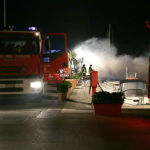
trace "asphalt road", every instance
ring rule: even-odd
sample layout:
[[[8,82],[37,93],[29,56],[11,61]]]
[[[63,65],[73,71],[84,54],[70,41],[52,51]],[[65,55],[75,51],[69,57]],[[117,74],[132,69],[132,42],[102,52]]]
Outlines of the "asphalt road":
[[[69,101],[63,103],[59,103],[58,100],[52,100],[48,98],[43,99],[41,103],[33,103],[9,105],[0,105],[0,150],[71,150],[137,150],[150,150],[150,111],[149,106],[126,107],[123,108],[121,116],[117,117],[99,116],[95,116],[92,107],[89,102],[90,100],[88,94],[86,94],[88,89],[82,88],[76,88],[71,95]]]
[[[42,124],[46,124],[45,123],[43,119],[47,114],[49,119],[53,118],[61,109],[62,105],[58,104],[58,101],[55,100],[43,99],[41,103],[37,103],[15,104],[0,105],[0,150],[28,150],[39,149],[43,150],[40,138],[41,137],[45,138],[43,136],[49,129],[44,130],[44,132],[41,132],[41,130]]]

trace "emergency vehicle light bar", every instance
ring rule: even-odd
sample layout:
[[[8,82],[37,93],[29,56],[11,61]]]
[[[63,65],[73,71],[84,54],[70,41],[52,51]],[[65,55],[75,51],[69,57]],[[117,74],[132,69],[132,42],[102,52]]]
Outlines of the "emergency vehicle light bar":
[[[37,31],[37,27],[27,27],[27,30],[32,31]]]

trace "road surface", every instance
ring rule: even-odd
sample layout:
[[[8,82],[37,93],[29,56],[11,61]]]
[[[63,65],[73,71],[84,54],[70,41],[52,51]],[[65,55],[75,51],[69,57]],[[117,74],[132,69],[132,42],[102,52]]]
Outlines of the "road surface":
[[[71,150],[136,150],[150,150],[150,106],[137,106],[137,108],[133,108],[132,106],[123,108],[121,116],[117,117],[101,116],[95,116],[92,106],[89,102],[88,88],[84,87],[77,87],[73,92],[70,97],[68,101],[63,103],[59,103],[58,100],[53,100],[49,98],[43,99],[41,103],[32,103],[13,105],[0,105],[0,150]]]

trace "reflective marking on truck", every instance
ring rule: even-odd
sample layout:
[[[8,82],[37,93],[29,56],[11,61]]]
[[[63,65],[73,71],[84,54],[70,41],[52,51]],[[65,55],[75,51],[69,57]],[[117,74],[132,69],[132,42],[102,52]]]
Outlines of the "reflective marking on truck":
[[[15,84],[5,84],[5,88],[15,88]]]

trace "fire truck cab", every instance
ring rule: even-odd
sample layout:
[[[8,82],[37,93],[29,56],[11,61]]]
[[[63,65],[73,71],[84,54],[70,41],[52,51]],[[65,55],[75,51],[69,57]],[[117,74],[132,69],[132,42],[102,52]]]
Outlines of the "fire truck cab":
[[[27,31],[20,31],[6,30],[0,31],[0,99],[4,99],[5,97],[16,98],[22,98],[27,97],[34,100],[35,101],[40,101],[42,97],[43,91],[43,80],[42,53],[43,55],[42,48],[43,46],[41,37],[40,32],[36,31],[36,27],[29,27]]]

